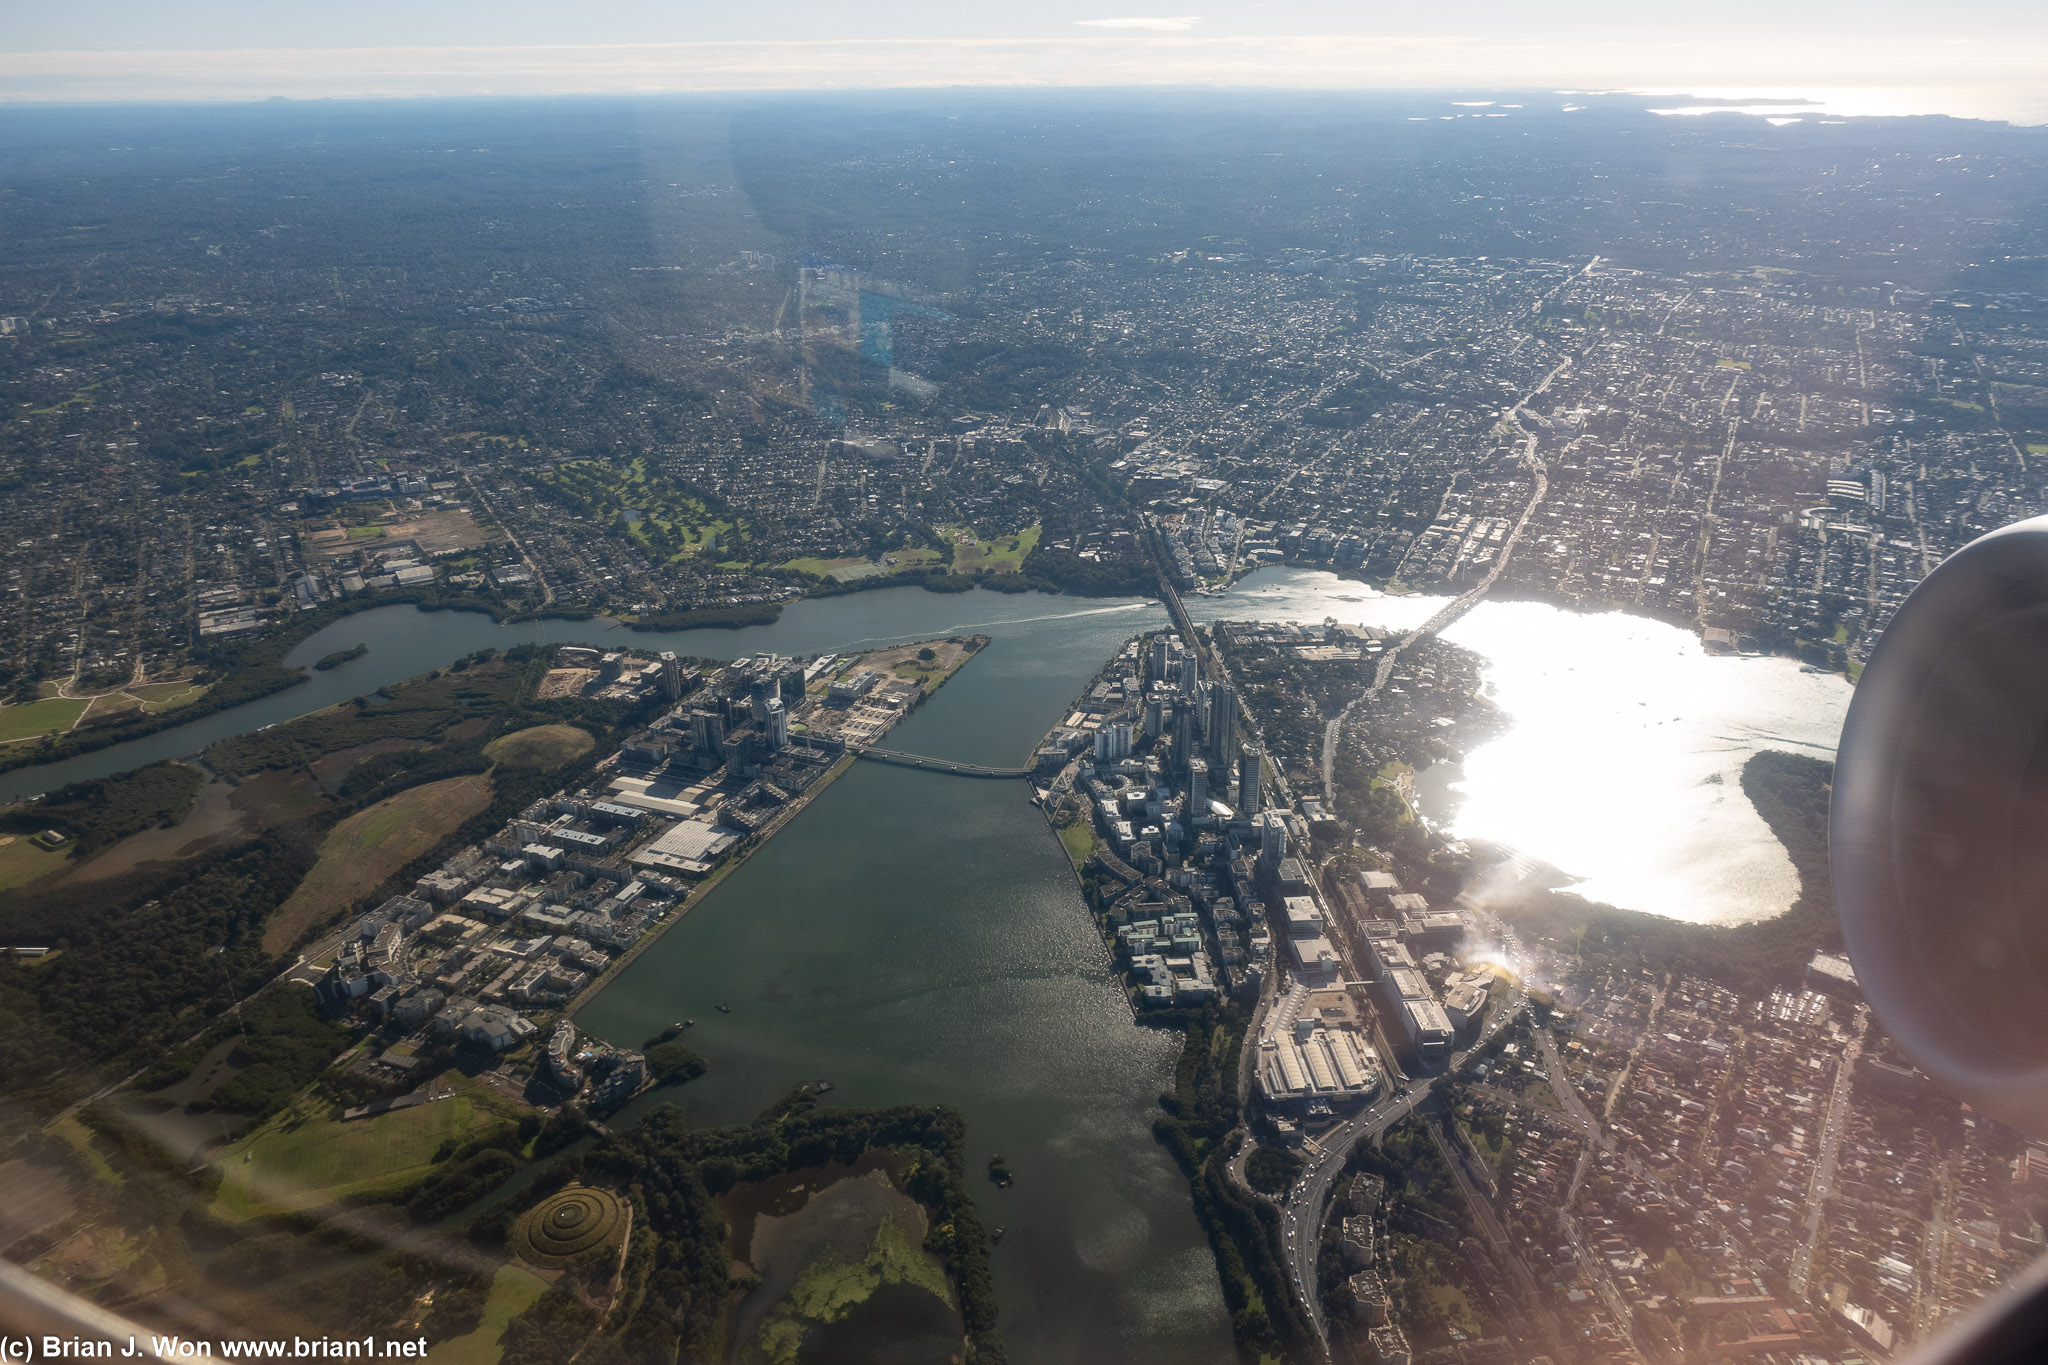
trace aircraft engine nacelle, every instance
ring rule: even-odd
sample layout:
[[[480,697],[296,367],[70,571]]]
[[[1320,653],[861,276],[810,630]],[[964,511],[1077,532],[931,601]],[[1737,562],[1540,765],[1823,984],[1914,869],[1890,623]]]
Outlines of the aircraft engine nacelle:
[[[1916,588],[1883,634],[1861,678],[1842,733],[1831,812],[1830,845],[1835,894],[1844,938],[1859,980],[1879,1019],[1919,1065],[1948,1090],[1986,1113],[2034,1135],[2048,1135],[2048,516],[1986,534],[1949,558]]]

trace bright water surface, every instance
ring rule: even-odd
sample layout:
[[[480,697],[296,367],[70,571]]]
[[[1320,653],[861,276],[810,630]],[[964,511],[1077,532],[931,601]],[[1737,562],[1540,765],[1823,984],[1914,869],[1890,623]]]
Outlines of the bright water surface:
[[[988,1222],[1010,1229],[994,1259],[1005,1333],[1017,1360],[1227,1361],[1231,1347],[1214,1269],[1177,1171],[1149,1134],[1156,1095],[1169,1085],[1177,1038],[1133,1023],[1060,848],[1019,784],[858,765],[590,1004],[580,1022],[602,1036],[631,1045],[686,1014],[712,1071],[674,1096],[702,1122],[744,1120],[801,1080],[832,1079],[840,1104],[949,1103],[967,1116],[970,1169]],[[1710,658],[1687,632],[1621,614],[1578,615],[1528,603],[1484,603],[1446,633],[1483,656],[1486,687],[1513,724],[1440,787],[1434,813],[1458,833],[1500,841],[1583,880],[1577,889],[1602,900],[1693,920],[1735,922],[1782,912],[1797,890],[1790,862],[1739,791],[1740,764],[1761,746],[1831,753],[1849,688],[1784,660]],[[575,621],[498,626],[483,615],[382,607],[332,625],[291,654],[298,667],[362,641],[370,652],[291,690],[162,734],[47,767],[0,776],[0,799],[153,762],[428,671],[477,649],[533,642],[669,648],[700,656],[841,651],[976,631],[994,642],[890,736],[895,748],[991,764],[1017,764],[1124,638],[1166,621],[1159,604],[895,589],[793,604],[773,626],[655,635]],[[1442,600],[1385,597],[1325,573],[1266,570],[1221,599],[1189,599],[1194,615],[1415,626]],[[982,1186],[977,1172],[999,1150],[1019,1177],[1011,1191]]]
[[[1840,676],[1807,673],[1791,660],[1707,656],[1690,632],[1620,613],[1576,614],[1533,603],[1483,603],[1444,634],[1483,656],[1488,693],[1514,720],[1510,733],[1472,755],[1457,778],[1423,783],[1429,814],[1459,834],[1498,841],[1579,879],[1577,890],[1595,900],[1699,922],[1744,922],[1783,912],[1797,893],[1792,865],[1738,790],[1741,763],[1758,748],[1777,747],[1831,756],[1850,691]],[[213,741],[287,719],[440,667],[473,650],[533,642],[669,649],[726,658],[764,650],[806,655],[981,630],[1059,664],[1019,658],[1002,672],[979,661],[956,681],[993,713],[1024,707],[1022,729],[1035,738],[1119,639],[1165,620],[1158,604],[1135,600],[1090,601],[982,592],[946,596],[908,587],[796,603],[773,626],[641,634],[599,622],[544,621],[501,627],[482,614],[381,607],[337,622],[296,648],[285,662],[301,668],[336,650],[367,642],[370,653],[277,694],[156,735],[51,765],[0,774],[0,801],[198,751]],[[1442,605],[1438,597],[1386,597],[1326,573],[1267,569],[1223,597],[1188,599],[1200,619],[1255,617],[1413,627]],[[972,759],[1019,762],[1030,746],[992,727],[979,731]]]

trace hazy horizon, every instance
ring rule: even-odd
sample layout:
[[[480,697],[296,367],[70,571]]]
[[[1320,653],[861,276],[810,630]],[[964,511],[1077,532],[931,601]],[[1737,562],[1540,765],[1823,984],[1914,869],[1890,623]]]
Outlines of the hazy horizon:
[[[427,11],[379,0],[338,10],[283,10],[224,0],[169,11],[125,0],[97,1],[16,14],[0,44],[0,103],[214,102],[271,98],[396,98],[859,90],[958,86],[1028,88],[1179,86],[1317,90],[1537,89],[1716,93],[1829,92],[1843,113],[1941,113],[2024,122],[2048,122],[2037,74],[2048,66],[2048,13],[2010,0],[1979,0],[1934,12],[1917,5],[1774,4],[1745,0],[1706,15],[1653,12],[1614,0],[1587,0],[1537,13],[1496,0],[1464,6],[1451,21],[1436,11],[1364,12],[1315,0],[1206,5],[1198,15],[1070,5],[958,10],[918,0],[895,0],[854,10],[805,1],[757,10],[663,7],[624,0],[572,13],[536,4],[449,3]]]

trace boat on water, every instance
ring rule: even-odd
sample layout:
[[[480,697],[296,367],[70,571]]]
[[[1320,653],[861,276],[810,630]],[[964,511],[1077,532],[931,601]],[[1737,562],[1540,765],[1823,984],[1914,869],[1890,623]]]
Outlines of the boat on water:
[[[729,1014],[733,1011],[729,1003],[720,1002],[714,1007],[721,1013]]]

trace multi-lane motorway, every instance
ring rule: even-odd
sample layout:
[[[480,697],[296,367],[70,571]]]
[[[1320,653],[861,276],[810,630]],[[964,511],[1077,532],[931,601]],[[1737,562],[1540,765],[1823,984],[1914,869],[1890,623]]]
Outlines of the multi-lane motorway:
[[[1307,1167],[1289,1192],[1283,1206],[1282,1236],[1285,1267],[1314,1330],[1327,1349],[1327,1319],[1320,1301],[1315,1265],[1329,1192],[1358,1142],[1376,1139],[1430,1096],[1438,1078],[1420,1078],[1386,1094],[1336,1128],[1320,1136]],[[1489,1017],[1477,1041],[1452,1057],[1445,1075],[1458,1071],[1472,1054],[1487,1044],[1526,1008],[1528,998],[1520,986],[1514,986]]]

